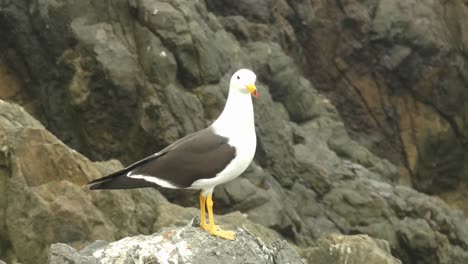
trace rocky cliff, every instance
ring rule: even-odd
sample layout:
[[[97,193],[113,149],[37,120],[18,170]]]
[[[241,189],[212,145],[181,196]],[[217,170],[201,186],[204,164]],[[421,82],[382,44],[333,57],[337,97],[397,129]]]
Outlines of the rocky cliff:
[[[181,210],[182,216],[172,218],[170,207],[196,205],[196,196],[189,192],[148,189],[131,191],[89,192],[82,186],[85,182],[121,167],[118,161],[127,164],[154,152],[176,139],[208,125],[221,111],[226,96],[228,77],[238,67],[251,67],[259,77],[260,100],[255,101],[258,146],[255,161],[243,176],[215,190],[216,211],[236,223],[251,221],[270,229],[251,224],[265,235],[284,238],[302,248],[315,247],[319,238],[330,233],[354,234],[362,233],[388,241],[391,253],[406,263],[468,263],[468,223],[459,208],[466,212],[466,136],[468,71],[467,66],[468,7],[463,1],[287,1],[283,0],[199,1],[168,0],[58,1],[7,0],[0,3],[0,98],[13,103],[0,102],[0,194],[0,259],[29,263],[47,258],[50,244],[59,242],[80,248],[96,240],[112,241],[138,234],[150,234],[170,224],[184,225],[197,213],[193,209]]]

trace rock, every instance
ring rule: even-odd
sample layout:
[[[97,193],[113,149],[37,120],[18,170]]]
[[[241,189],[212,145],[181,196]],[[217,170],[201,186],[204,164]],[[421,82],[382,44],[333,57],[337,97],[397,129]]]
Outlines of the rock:
[[[48,264],[61,263],[65,260],[71,263],[118,263],[122,262],[155,263],[170,263],[174,262],[193,263],[259,263],[304,263],[296,251],[284,241],[277,240],[267,245],[260,239],[252,235],[247,230],[237,229],[237,240],[229,241],[211,236],[201,229],[189,226],[173,228],[164,228],[160,232],[147,236],[127,237],[121,240],[110,243],[98,241],[78,251],[65,244],[52,244]]]
[[[0,103],[0,257],[10,262],[44,262],[51,243],[64,242],[77,248],[99,239],[111,241],[138,234],[150,234],[167,225],[186,225],[197,213],[196,209],[178,207],[198,205],[197,194],[182,191],[151,189],[127,191],[89,192],[82,186],[85,182],[109,173],[161,149],[178,138],[208,125],[221,111],[225,101],[230,74],[242,66],[257,71],[260,97],[255,103],[258,149],[255,161],[243,177],[215,189],[215,213],[223,213],[236,226],[252,224],[249,219],[266,227],[256,229],[264,239],[280,236],[300,247],[314,247],[318,239],[330,233],[363,234],[388,241],[393,255],[406,263],[466,263],[468,248],[468,224],[462,212],[455,210],[439,199],[410,189],[438,195],[454,206],[467,210],[466,151],[466,65],[466,6],[461,0],[447,1],[309,1],[272,0],[260,2],[244,0],[234,4],[228,1],[124,1],[103,2],[69,1],[40,1],[33,5],[25,0],[18,0],[13,4],[0,5],[0,34],[7,37],[0,45],[0,95],[25,107],[36,119],[14,104]],[[181,218],[175,217],[173,210],[180,212]]]
[[[151,32],[148,28],[140,26],[136,26],[135,39],[137,47],[138,57],[141,58],[140,63],[145,75],[148,76],[150,82],[157,83],[163,87],[164,87],[176,81],[176,74],[178,70],[176,60],[172,52],[167,49],[160,38],[156,35],[151,33]]]
[[[14,70],[10,68],[7,61],[6,56],[0,56],[0,97],[4,100],[18,103],[22,105],[30,111],[34,110],[34,103],[25,91],[23,81],[19,80],[14,72]]]
[[[339,112],[350,138],[369,150],[364,150],[343,137],[341,131],[330,140],[330,147],[337,152],[378,170],[382,175],[388,168],[391,180],[395,180],[397,171],[384,161],[375,159],[374,153],[399,165],[400,183],[413,184],[419,191],[440,195],[456,206],[463,207],[464,198],[456,188],[464,182],[466,147],[466,110],[463,106],[467,95],[464,89],[468,75],[464,58],[467,48],[466,6],[462,0],[439,2],[396,1],[391,3],[358,1],[314,3],[271,0],[260,3],[249,0],[232,3],[228,1],[160,1],[122,1],[109,8],[106,4],[72,3],[56,4],[46,1],[31,9],[6,6],[2,8],[2,33],[11,36],[2,47],[2,79],[11,89],[0,88],[0,94],[25,106],[64,142],[94,160],[118,159],[128,164],[153,152],[144,147],[150,145],[158,149],[206,124],[204,118],[212,115],[204,112],[190,94],[177,92],[184,89],[193,90],[206,85],[222,87],[223,78],[238,67],[253,67],[269,87],[275,104],[267,106],[285,110],[280,119],[298,124]],[[281,174],[279,182],[288,186],[293,184],[282,167],[302,168],[293,162],[286,161],[283,165],[272,169]],[[186,97],[181,108],[177,103],[164,104],[175,94]],[[186,110],[194,114],[193,125],[182,117]],[[291,152],[290,142],[284,151]],[[17,6],[28,6],[24,0]],[[111,15],[102,17],[110,8]],[[126,142],[115,143],[126,137]]]
[[[68,148],[50,133],[38,122],[17,105],[7,103],[0,100],[0,186],[4,191],[0,197],[1,215],[0,236],[9,242],[2,245],[2,258],[7,256],[9,260],[17,258],[22,262],[44,261],[49,250],[48,243],[65,242],[75,247],[81,247],[93,240],[99,239],[112,240],[139,233],[148,234],[163,227],[171,225],[185,225],[198,215],[198,210],[193,208],[185,208],[169,203],[153,188],[137,190],[92,192],[82,185],[91,179],[99,177],[121,168],[121,163],[114,161],[93,163],[75,151]],[[276,239],[281,236],[273,231],[249,221],[238,212],[219,218],[219,224],[227,224],[232,227],[245,226],[253,233],[267,241]]]
[[[317,246],[309,248],[303,249],[301,253],[309,263],[325,264],[326,263],[361,263],[378,264],[382,263],[389,264],[401,264],[402,262],[391,255],[390,249],[388,243],[384,240],[375,240],[368,236],[364,235],[345,236],[338,234],[331,234],[321,238],[317,242]]]
[[[221,26],[217,20],[210,17],[204,4],[195,2],[163,2],[139,1],[138,12],[140,23],[146,26],[155,34],[161,37],[163,42],[168,46],[175,55],[179,65],[181,76],[179,76],[186,86],[193,88],[201,84],[217,82],[226,72],[235,49],[232,38],[223,31]]]
[[[466,123],[467,109],[462,106],[468,97],[467,89],[461,89],[468,85],[466,61],[468,28],[467,20],[468,8],[463,1],[440,2],[422,1],[380,1],[364,3],[360,1],[330,2],[307,4],[300,2],[290,3],[297,16],[291,16],[288,21],[301,20],[291,24],[299,37],[298,62],[316,89],[325,94],[337,108],[352,138],[379,156],[388,159],[400,167],[401,183],[409,184],[426,193],[444,195],[454,205],[466,210],[465,199],[457,187],[465,181],[466,169]],[[348,145],[338,142],[341,148]],[[441,16],[441,9],[446,15]]]
[[[54,264],[63,263],[85,263],[96,264],[100,263],[98,259],[94,258],[92,255],[84,256],[78,253],[74,248],[69,246],[66,244],[61,243],[59,244],[55,244],[51,245],[51,252],[47,263],[56,263]]]
[[[1,237],[10,243],[1,244],[3,252],[12,252],[10,256],[21,258],[21,262],[44,262],[48,251],[48,244],[57,241],[68,242],[75,246],[79,246],[91,240],[102,239],[110,240],[139,232],[151,232],[151,225],[158,216],[153,211],[156,207],[156,202],[165,200],[156,190],[150,189],[125,192],[91,192],[82,187],[86,182],[101,175],[94,164],[77,152],[67,147],[20,107],[0,100],[0,158],[0,185],[4,191],[0,197],[1,213]]]
[[[335,186],[323,199],[328,208],[327,215],[340,229],[350,233],[365,233],[374,238],[384,239],[389,242],[393,255],[406,263],[450,263],[454,261],[468,262],[468,253],[462,249],[467,247],[467,241],[466,230],[468,230],[468,222],[460,211],[453,210],[446,204],[439,199],[422,194],[412,189],[400,186],[394,187],[388,184],[368,179],[362,179],[355,181],[346,181]]]

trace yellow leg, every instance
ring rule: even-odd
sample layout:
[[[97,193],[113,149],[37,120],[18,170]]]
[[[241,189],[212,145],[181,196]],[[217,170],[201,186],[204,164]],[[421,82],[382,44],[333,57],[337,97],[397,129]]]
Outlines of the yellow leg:
[[[209,226],[206,222],[206,203],[207,197],[203,196],[203,195],[201,192],[199,197],[200,205],[200,227],[205,230],[209,230]],[[220,229],[220,227],[216,225],[214,225],[215,230],[216,229]]]
[[[225,231],[220,228],[214,224],[213,210],[212,209],[213,207],[212,194],[209,194],[206,201],[208,212],[209,223],[207,227],[203,229],[207,230],[211,235],[213,235],[229,240],[234,240],[235,238],[235,232],[231,231]]]
[[[207,230],[206,217],[205,211],[206,209],[206,204],[205,204],[207,197],[203,196],[202,192],[200,192],[199,201],[200,199],[200,225],[203,229]]]

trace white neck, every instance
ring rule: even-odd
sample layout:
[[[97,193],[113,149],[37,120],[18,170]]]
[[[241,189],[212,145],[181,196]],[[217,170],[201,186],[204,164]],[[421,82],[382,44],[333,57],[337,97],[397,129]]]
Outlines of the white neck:
[[[226,136],[244,132],[250,132],[255,129],[254,126],[254,116],[252,100],[250,93],[243,93],[234,89],[230,89],[226,104],[224,110],[218,118],[212,125],[218,134],[224,135]]]

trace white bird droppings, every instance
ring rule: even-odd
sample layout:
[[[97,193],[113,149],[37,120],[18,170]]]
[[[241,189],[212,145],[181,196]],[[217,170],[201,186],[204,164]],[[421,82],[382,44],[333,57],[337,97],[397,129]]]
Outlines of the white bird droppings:
[[[121,252],[127,252],[133,250],[138,251],[138,254],[135,254],[135,263],[145,263],[149,261],[153,261],[157,263],[165,264],[182,262],[183,263],[187,263],[193,253],[192,252],[186,241],[182,241],[175,243],[168,241],[161,235],[150,237],[140,236],[136,238],[125,238],[119,241],[110,244],[103,250],[99,250],[93,253],[93,256],[97,258],[102,258],[100,263],[107,263],[109,261],[118,259],[124,261],[127,256]]]

